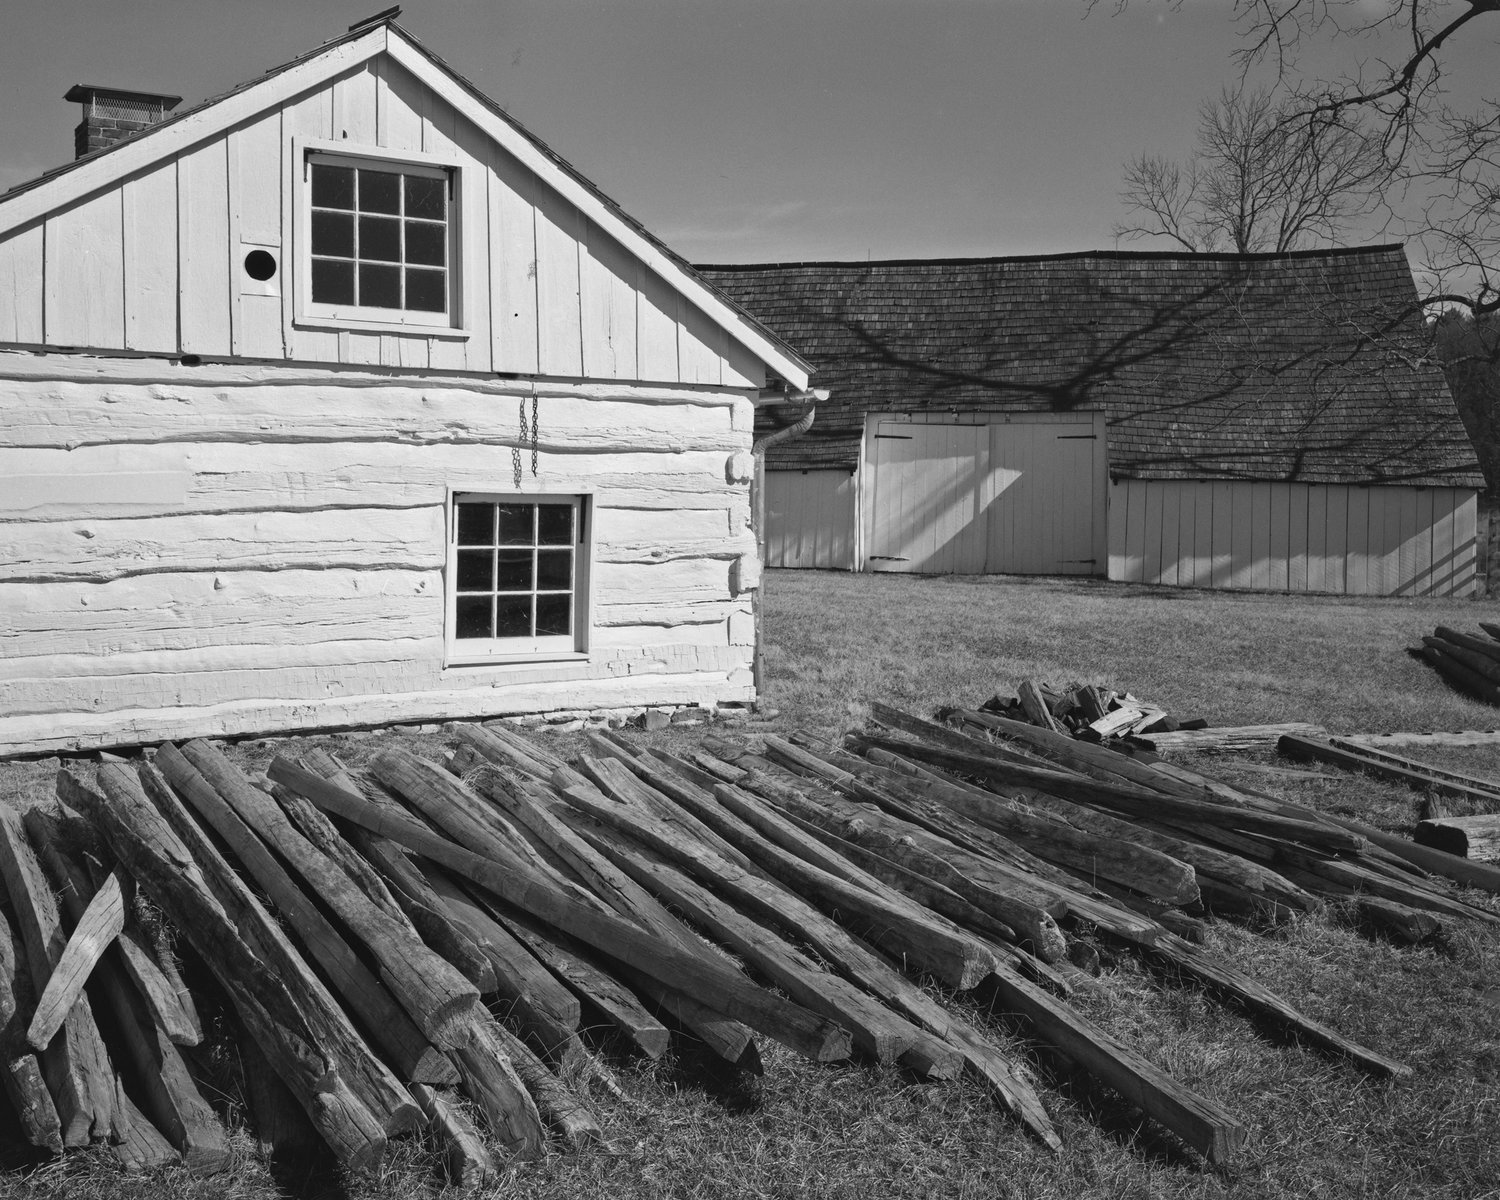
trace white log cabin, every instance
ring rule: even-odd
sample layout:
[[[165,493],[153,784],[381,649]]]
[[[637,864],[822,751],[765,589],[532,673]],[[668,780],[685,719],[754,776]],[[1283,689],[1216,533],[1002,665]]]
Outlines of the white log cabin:
[[[658,242],[583,177],[388,19],[376,19],[243,87],[176,115],[173,99],[84,87],[78,160],[0,197],[0,755],[132,744],[151,740],[580,709],[750,701],[759,561],[750,505],[754,409],[764,393],[807,388],[809,365]],[[112,118],[130,136],[100,149]]]
[[[714,282],[805,353],[832,394],[807,434],[772,447],[766,457],[767,565],[895,572],[1087,575],[1142,584],[1406,596],[1471,596],[1478,575],[1477,491],[1485,486],[1476,457],[1434,357],[1402,246],[1263,255],[1108,252],[970,260],[763,264],[700,268]],[[796,406],[762,410],[765,431],[800,416]]]

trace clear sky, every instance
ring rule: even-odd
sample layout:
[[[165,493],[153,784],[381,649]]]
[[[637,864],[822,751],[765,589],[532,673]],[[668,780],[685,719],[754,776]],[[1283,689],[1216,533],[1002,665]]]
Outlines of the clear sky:
[[[408,0],[400,24],[496,100],[682,255],[699,262],[1005,255],[1111,247],[1122,163],[1142,150],[1183,156],[1191,145],[1199,103],[1236,78],[1231,0],[1135,0],[1120,14],[1109,0],[1088,16],[1083,0]],[[0,190],[70,158],[78,107],[61,100],[71,84],[90,83],[180,94],[192,105],[304,52],[382,7],[379,0],[25,0],[10,6],[0,47]],[[1467,54],[1494,70],[1494,41]]]

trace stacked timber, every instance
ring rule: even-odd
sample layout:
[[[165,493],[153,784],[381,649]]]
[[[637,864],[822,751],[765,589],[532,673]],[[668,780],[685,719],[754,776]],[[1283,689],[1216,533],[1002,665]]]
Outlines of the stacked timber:
[[[797,733],[667,754],[598,732],[572,762],[502,726],[459,726],[443,764],[387,746],[356,772],[324,753],[278,758],[253,779],[207,742],[160,746],[148,759],[58,775],[57,806],[34,806],[24,822],[0,809],[0,850],[11,905],[0,938],[1,1082],[31,1141],[53,1152],[100,1143],[129,1167],[176,1159],[203,1173],[224,1165],[224,1130],[196,1088],[182,1049],[202,1037],[193,999],[135,919],[143,897],[216,983],[241,1032],[250,1104],[263,1145],[317,1138],[353,1172],[375,1165],[391,1138],[424,1133],[443,1149],[450,1178],[469,1187],[490,1176],[503,1156],[535,1156],[549,1138],[575,1150],[604,1139],[596,1106],[618,1091],[601,1051],[659,1060],[682,1030],[736,1071],[766,1070],[758,1045],[771,1041],[815,1062],[896,1062],[922,1081],[973,1078],[1045,1148],[1062,1145],[1030,1072],[1008,1057],[983,1023],[962,1015],[942,997],[973,992],[1215,1164],[1231,1158],[1248,1133],[1231,1111],[1183,1084],[1068,1003],[1104,941],[1377,1076],[1403,1076],[1406,1067],[1312,1019],[1196,943],[1213,913],[1273,923],[1338,896],[1412,940],[1453,919],[1497,920],[1361,832],[1281,801],[989,711],[955,712],[941,724],[875,705],[873,727],[837,746]]]
[[[1433,635],[1422,637],[1422,647],[1411,650],[1412,654],[1428,662],[1446,682],[1465,694],[1493,705],[1500,705],[1500,625],[1480,622],[1481,634],[1468,633],[1441,625],[1436,628]]]

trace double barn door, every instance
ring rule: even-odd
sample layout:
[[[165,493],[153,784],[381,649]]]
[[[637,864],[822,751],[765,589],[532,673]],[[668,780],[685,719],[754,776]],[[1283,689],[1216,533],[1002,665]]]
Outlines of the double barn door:
[[[970,421],[871,416],[866,445],[868,536],[865,563],[868,570],[923,573],[1105,574],[1106,474],[1104,418],[1097,413],[1064,414],[974,415]]]

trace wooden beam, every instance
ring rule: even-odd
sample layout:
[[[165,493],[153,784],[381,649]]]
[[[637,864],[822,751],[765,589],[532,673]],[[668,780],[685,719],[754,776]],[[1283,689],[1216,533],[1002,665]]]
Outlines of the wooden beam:
[[[385,1153],[386,1130],[345,1078],[346,1061],[325,1057],[317,1048],[324,1044],[319,1013],[332,1019],[334,1004],[319,987],[304,984],[310,973],[287,969],[287,960],[269,962],[241,929],[268,929],[274,925],[205,837],[190,850],[129,771],[117,764],[104,764],[97,774],[102,796],[65,771],[58,776],[59,795],[95,823],[140,886],[192,944],[216,978],[269,1061],[340,1162],[357,1170],[374,1164]],[[160,801],[176,802],[161,780]],[[184,810],[174,814],[178,822],[191,822]],[[212,872],[217,884],[210,884],[206,872]]]
[[[752,985],[741,973],[666,943],[621,918],[602,913],[557,888],[529,867],[497,864],[415,824],[352,802],[346,792],[278,757],[268,772],[274,780],[294,789],[326,810],[393,840],[464,876],[524,911],[550,923],[609,956],[641,970],[661,982],[689,994],[707,1006],[730,1015],[820,1061],[847,1057],[850,1045],[847,1033]]]

